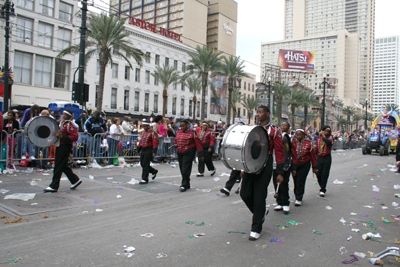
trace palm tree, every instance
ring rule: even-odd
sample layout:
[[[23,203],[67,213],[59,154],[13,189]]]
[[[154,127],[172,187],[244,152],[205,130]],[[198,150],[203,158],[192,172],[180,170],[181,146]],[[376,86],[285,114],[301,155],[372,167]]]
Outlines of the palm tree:
[[[214,53],[212,48],[211,50],[205,46],[201,47],[197,46],[195,52],[188,52],[188,55],[192,58],[189,60],[190,64],[188,66],[188,70],[196,70],[198,71],[202,81],[202,90],[201,113],[201,120],[204,120],[205,116],[205,106],[206,92],[206,88],[208,84],[208,80],[209,72],[217,69],[220,64],[220,58],[221,52]]]
[[[346,107],[342,109],[342,113],[347,116],[347,120],[348,124],[347,122],[348,125],[351,121],[350,119],[353,114],[354,114],[355,110],[355,108],[354,107],[346,106]],[[349,131],[349,129],[346,130]]]
[[[201,89],[201,81],[200,77],[192,75],[191,75],[183,81],[185,86],[189,88],[190,92],[194,93],[193,94],[193,123],[195,122],[196,116],[196,112],[197,94],[200,93]]]
[[[362,117],[360,115],[356,114],[354,115],[353,116],[353,121],[356,125],[356,131],[358,131],[358,124]]]
[[[338,126],[339,127],[340,127],[343,132],[343,125],[347,124],[346,123],[346,119],[341,115],[335,115],[334,117],[337,122]]]
[[[259,106],[261,101],[260,99],[248,96],[247,98],[243,98],[242,101],[243,106],[247,109],[248,118],[248,122],[250,125],[251,118],[253,115],[254,110]]]
[[[301,101],[299,101],[301,98],[303,94],[303,92],[297,87],[296,87],[292,89],[290,95],[289,94],[286,100],[287,104],[290,105],[291,111],[292,116],[291,117],[292,121],[291,122],[292,127],[295,128],[295,110],[301,106]]]
[[[127,19],[128,18],[122,19],[116,16],[109,17],[105,14],[92,14],[88,24],[87,39],[85,45],[86,50],[85,61],[86,63],[94,54],[99,56],[100,69],[99,84],[97,95],[97,103],[96,110],[101,111],[103,103],[103,97],[105,77],[106,68],[109,62],[113,63],[113,55],[123,58],[132,70],[133,68],[130,58],[132,57],[140,67],[141,66],[144,55],[142,51],[134,47],[133,43],[125,37],[129,37],[129,34],[125,29],[124,25]],[[66,55],[79,53],[80,43],[63,49],[56,57],[61,58]]]
[[[282,109],[283,101],[291,92],[290,86],[289,88],[287,84],[287,83],[283,81],[282,83],[275,83],[274,86],[274,98],[276,99],[277,103],[277,109],[278,125],[282,124],[281,123]]]
[[[242,102],[243,98],[243,97],[240,92],[240,88],[235,88],[232,92],[231,102],[232,108],[232,116],[234,120],[236,117],[237,112],[237,108],[236,106],[237,104]]]
[[[308,123],[307,124],[308,116],[308,112],[309,108],[315,107],[319,107],[320,105],[320,104],[315,95],[316,94],[315,91],[311,92],[304,91],[302,95],[299,100],[301,106],[303,106],[304,112],[304,118],[303,127],[306,127]]]
[[[180,76],[180,72],[176,70],[173,66],[168,66],[164,65],[163,67],[158,66],[157,65],[155,70],[151,74],[155,79],[155,80],[160,82],[163,86],[163,109],[162,116],[165,117],[166,108],[168,95],[167,91],[169,86],[172,84],[182,80],[182,77]]]
[[[243,65],[244,61],[240,60],[240,57],[229,56],[229,59],[225,56],[222,57],[223,61],[223,62],[216,71],[214,75],[219,75],[226,76],[228,81],[228,103],[227,120],[227,124],[231,124],[231,117],[232,101],[231,101],[233,89],[234,89],[235,78],[237,79],[241,79],[245,77],[250,78],[250,76],[244,72],[244,70],[245,66]]]

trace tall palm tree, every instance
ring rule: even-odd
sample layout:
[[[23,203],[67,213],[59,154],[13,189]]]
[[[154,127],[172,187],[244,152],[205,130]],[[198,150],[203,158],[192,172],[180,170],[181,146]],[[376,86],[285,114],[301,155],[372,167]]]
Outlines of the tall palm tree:
[[[194,93],[193,94],[193,123],[195,122],[196,118],[196,108],[197,98],[197,94],[201,92],[201,81],[200,77],[193,75],[191,75],[183,81],[185,86],[189,88],[190,92]]]
[[[286,103],[291,106],[290,107],[292,116],[291,117],[291,124],[293,128],[297,128],[295,126],[295,110],[301,106],[301,101],[299,101],[303,95],[303,92],[297,87],[296,87],[292,89],[290,94],[287,96]]]
[[[133,43],[126,38],[130,35],[125,29],[124,25],[127,19],[128,18],[122,19],[116,16],[109,17],[105,14],[92,14],[88,24],[87,39],[85,45],[86,48],[85,63],[93,56],[98,54],[100,67],[99,85],[97,95],[97,104],[96,109],[101,111],[103,103],[103,99],[105,76],[106,68],[108,64],[113,62],[113,55],[123,58],[132,70],[133,68],[130,58],[133,58],[139,66],[142,66],[142,62],[144,55],[142,51],[134,47]],[[61,58],[66,55],[79,53],[80,43],[63,49],[56,57]]]
[[[357,114],[356,114],[354,115],[353,116],[353,121],[356,125],[356,131],[358,131],[358,124],[362,117],[363,116],[361,116]]]
[[[205,109],[206,89],[208,84],[208,80],[209,72],[215,70],[219,67],[220,63],[220,58],[221,52],[214,53],[212,48],[211,50],[205,46],[201,47],[197,45],[196,51],[187,53],[191,57],[189,61],[191,65],[188,65],[188,70],[196,70],[198,71],[202,81],[202,90],[201,113],[201,120],[204,120],[205,116]]]
[[[276,99],[277,103],[277,109],[278,125],[282,124],[281,123],[282,109],[283,102],[286,97],[291,93],[291,90],[287,83],[283,81],[282,83],[275,83],[274,86],[274,98]]]
[[[251,119],[253,115],[254,110],[259,106],[261,101],[260,99],[248,96],[246,97],[248,98],[243,98],[242,101],[243,106],[247,109],[248,119],[248,123],[250,124]]]
[[[250,77],[244,70],[245,66],[243,65],[244,61],[240,60],[240,57],[229,56],[229,58],[225,57],[227,56],[222,56],[223,63],[221,64],[220,65],[215,74],[218,75],[226,76],[228,81],[228,105],[227,120],[227,124],[231,124],[231,117],[232,101],[231,101],[233,89],[234,89],[235,79],[241,79],[245,77],[250,78]]]
[[[156,65],[156,69],[150,74],[158,81],[163,85],[163,109],[162,116],[165,117],[168,94],[167,91],[169,86],[172,84],[182,80],[182,77],[180,76],[180,72],[176,70],[173,66],[169,66],[163,65],[163,67],[157,66]]]
[[[346,106],[346,107],[342,109],[342,113],[347,116],[347,123],[348,125],[351,121],[351,117],[354,113],[355,112],[355,108],[354,107]],[[346,130],[349,131],[349,128]]]
[[[231,102],[233,119],[235,119],[237,114],[237,104],[242,102],[243,98],[243,97],[240,92],[240,88],[236,88],[232,91]]]
[[[334,117],[337,122],[338,126],[343,132],[343,125],[346,125],[346,119],[341,115],[335,115]]]
[[[304,91],[302,95],[299,99],[300,105],[303,106],[304,112],[304,116],[303,127],[306,127],[308,124],[308,112],[309,108],[315,107],[319,107],[321,106],[318,100],[317,100],[315,91],[311,92]]]

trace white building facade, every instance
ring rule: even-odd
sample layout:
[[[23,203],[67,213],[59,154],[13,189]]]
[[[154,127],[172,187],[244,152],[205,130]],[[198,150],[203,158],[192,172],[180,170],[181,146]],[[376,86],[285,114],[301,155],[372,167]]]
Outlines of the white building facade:
[[[380,108],[390,104],[400,105],[399,78],[399,36],[391,36],[387,37],[375,38],[374,70],[373,99],[372,109],[375,114],[379,114]]]

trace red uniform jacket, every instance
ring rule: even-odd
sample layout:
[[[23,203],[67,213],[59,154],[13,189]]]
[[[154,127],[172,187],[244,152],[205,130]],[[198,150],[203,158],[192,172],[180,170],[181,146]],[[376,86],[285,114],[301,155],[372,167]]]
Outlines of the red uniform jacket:
[[[273,155],[274,149],[275,151],[276,172],[278,174],[284,175],[283,165],[284,167],[284,153],[283,148],[282,135],[280,129],[277,127],[269,125],[271,124],[266,124],[268,125],[263,126],[267,131],[269,136],[270,146],[270,155]]]
[[[325,156],[331,153],[332,146],[334,142],[334,140],[332,136],[331,136],[327,138],[320,137],[316,139],[316,155],[321,156]]]
[[[62,133],[62,137],[60,141],[60,144],[72,144],[72,143],[77,141],[79,137],[78,132],[78,130],[74,123],[73,123],[70,121],[62,121],[60,124],[60,130]]]
[[[179,153],[183,153],[192,148],[196,147],[198,152],[198,157],[202,157],[203,151],[201,141],[196,131],[190,129],[185,132],[184,133],[181,129],[176,132],[176,136],[173,144],[177,144],[177,152]]]
[[[313,146],[311,142],[307,140],[303,140],[302,144],[300,143],[299,143],[297,139],[293,139],[292,144],[292,148],[294,152],[295,150],[297,162],[293,162],[298,165],[296,166],[304,164],[310,161],[311,160],[312,167],[315,168],[317,164],[315,152],[313,148]],[[300,149],[301,147],[301,152],[299,151]]]
[[[143,131],[141,137],[141,139],[137,148],[138,153],[139,152],[143,149],[152,147],[153,149],[152,153],[157,153],[158,146],[159,144],[159,140],[157,135],[153,130],[149,129],[148,131]]]
[[[215,144],[215,136],[212,130],[206,130],[204,133],[202,131],[199,133],[201,142],[203,146],[205,145],[209,145],[209,146],[212,150]],[[203,135],[201,134],[203,133]]]

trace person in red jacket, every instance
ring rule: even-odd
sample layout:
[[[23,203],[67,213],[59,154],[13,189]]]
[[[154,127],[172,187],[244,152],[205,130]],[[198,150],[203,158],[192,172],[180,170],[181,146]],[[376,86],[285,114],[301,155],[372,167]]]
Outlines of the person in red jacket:
[[[320,133],[320,137],[317,138],[316,143],[317,167],[317,171],[316,173],[319,185],[320,185],[320,193],[319,193],[321,197],[325,197],[327,183],[329,176],[331,166],[332,162],[331,151],[334,141],[334,140],[331,134],[331,128],[325,125]]]
[[[208,123],[204,121],[203,123],[202,121],[202,129],[199,135],[200,135],[200,139],[202,144],[203,151],[204,161],[199,161],[198,165],[198,169],[199,173],[198,172],[197,177],[204,177],[205,165],[207,165],[207,169],[212,173],[209,175],[213,176],[216,172],[216,170],[213,164],[212,159],[214,149],[215,141],[215,136],[213,132],[209,127]]]
[[[148,184],[148,178],[150,172],[152,175],[152,180],[155,179],[158,172],[159,171],[150,166],[151,159],[157,155],[157,151],[159,143],[158,136],[150,127],[150,123],[143,119],[142,126],[144,130],[141,135],[141,139],[137,148],[137,152],[140,152],[140,162],[142,169],[142,179],[138,184]]]
[[[297,156],[297,162],[293,161],[293,164],[297,164],[296,169],[293,169],[292,174],[294,181],[294,191],[296,199],[295,206],[301,206],[303,197],[305,190],[305,186],[307,177],[311,166],[314,174],[317,170],[316,167],[317,163],[315,154],[312,143],[308,140],[304,139],[306,135],[304,129],[296,129],[296,139],[293,139],[292,144],[292,148],[295,152]]]
[[[196,155],[196,149],[200,161],[204,161],[202,145],[201,141],[196,131],[190,129],[190,123],[186,120],[180,121],[180,130],[176,131],[176,136],[174,142],[174,147],[177,147],[179,166],[182,177],[182,182],[180,188],[180,192],[184,192],[188,189],[190,189],[190,176],[192,168],[192,164],[194,159]]]
[[[244,173],[240,193],[241,198],[249,209],[253,214],[253,218],[249,240],[254,241],[260,238],[263,224],[265,217],[268,213],[266,206],[266,201],[268,190],[268,186],[271,180],[273,170],[274,154],[276,159],[276,163],[277,182],[280,183],[284,180],[283,175],[284,155],[282,137],[279,127],[272,126],[269,119],[270,115],[270,111],[268,107],[264,106],[260,106],[257,110],[256,116],[262,127],[268,132],[270,144],[270,154],[268,158],[267,163],[259,173]]]
[[[62,173],[65,173],[72,185],[71,185],[70,189],[75,189],[83,182],[71,169],[68,165],[68,160],[72,149],[73,143],[77,141],[79,136],[77,128],[73,122],[71,121],[73,113],[71,109],[67,109],[63,111],[63,119],[60,123],[60,131],[55,134],[60,140],[60,145],[56,148],[55,161],[55,165],[53,175],[52,182],[49,187],[44,189],[45,192],[57,192],[58,190]]]

